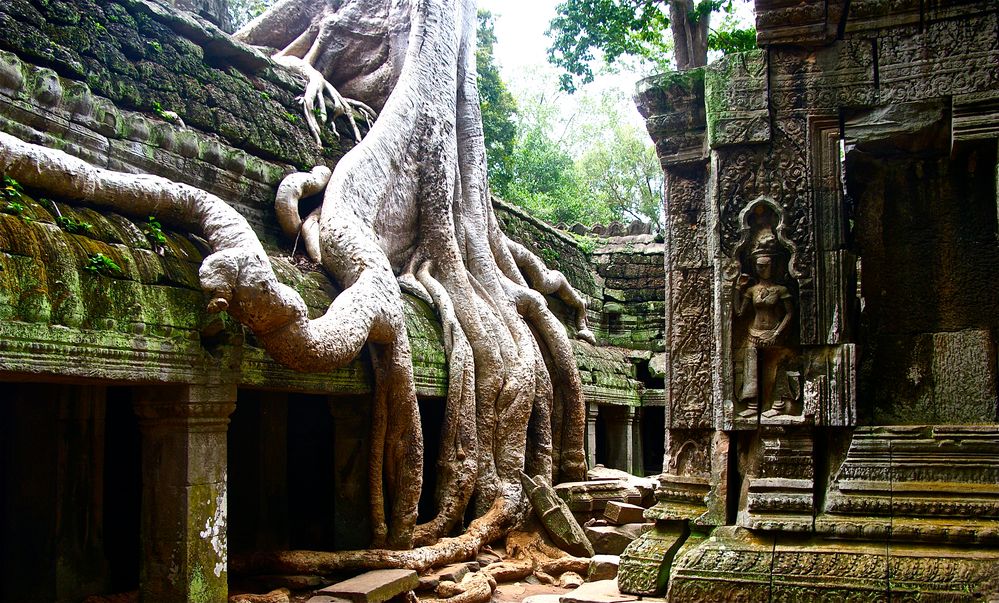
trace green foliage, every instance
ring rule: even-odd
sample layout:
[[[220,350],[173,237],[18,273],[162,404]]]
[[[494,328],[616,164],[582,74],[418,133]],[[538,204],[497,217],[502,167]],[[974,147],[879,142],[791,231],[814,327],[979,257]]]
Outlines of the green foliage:
[[[16,216],[21,216],[27,206],[17,201],[12,201],[8,200],[0,210],[4,213]]]
[[[30,217],[24,214],[27,208],[23,201],[23,189],[19,182],[8,176],[4,176],[2,182],[2,189],[0,189],[0,212],[15,216],[19,216],[26,221],[30,221]]]
[[[147,238],[155,247],[160,248],[166,245],[167,241],[162,229],[160,222],[153,216],[149,216],[147,221],[142,227],[142,229]]]
[[[506,191],[510,183],[512,168],[511,161],[517,130],[515,119],[517,111],[514,99],[501,77],[494,56],[494,45],[497,41],[494,30],[493,15],[487,11],[478,12],[478,39],[476,52],[477,78],[490,184],[494,191]]]
[[[557,16],[550,22],[548,34],[554,41],[549,49],[549,62],[565,71],[560,77],[560,84],[563,90],[574,92],[579,85],[594,81],[593,65],[603,62],[610,65],[624,56],[638,57],[665,68],[671,53],[669,0],[566,0],[557,6]],[[709,31],[708,46],[702,49],[700,65],[709,49],[722,51],[723,53],[738,52],[755,48],[755,29],[741,29],[734,20],[724,20],[719,29]],[[712,12],[722,10],[731,13],[733,9],[733,0],[685,0],[689,7],[686,17],[688,23],[693,24],[709,18]]]
[[[91,232],[93,228],[93,225],[87,222],[79,220],[75,218],[62,216],[61,215],[56,217],[56,224],[65,231],[71,234],[86,234]]]
[[[106,276],[117,277],[122,275],[122,268],[109,257],[102,253],[94,253],[89,256],[87,264],[82,268],[93,274],[101,274]]]
[[[12,200],[20,200],[23,193],[23,189],[19,182],[12,178],[5,175],[2,182],[3,186],[2,191],[3,198],[9,201]]]
[[[557,15],[550,23],[547,34],[554,40],[549,50],[549,61],[566,72],[560,76],[560,87],[569,92],[575,92],[578,83],[592,82],[594,75],[591,64],[598,59],[596,52],[602,53],[603,60],[610,64],[625,55],[653,58],[664,56],[668,50],[665,33],[669,25],[669,19],[665,11],[666,3],[655,0],[567,0],[557,6]]]
[[[154,52],[159,53],[163,51],[162,46],[159,42],[155,40],[147,41],[147,46],[149,46]]]
[[[581,250],[588,255],[591,255],[596,249],[598,245],[598,240],[593,237],[584,235],[572,234]]]
[[[662,202],[663,174],[654,149],[649,143],[647,135],[625,119],[618,109],[623,101],[620,94],[605,92],[599,97],[583,99],[580,111],[594,117],[587,123],[582,123],[575,128],[575,135],[587,142],[576,163],[576,168],[585,187],[587,197],[593,204],[605,206],[614,219],[629,221],[636,219],[651,223],[654,231],[659,231]]]
[[[248,23],[253,19],[261,14],[275,2],[275,0],[228,0],[230,14],[232,18],[234,27],[237,29]]]
[[[159,102],[154,100],[151,104],[152,109],[155,114],[166,121],[172,121],[172,119],[168,116],[166,111]]]

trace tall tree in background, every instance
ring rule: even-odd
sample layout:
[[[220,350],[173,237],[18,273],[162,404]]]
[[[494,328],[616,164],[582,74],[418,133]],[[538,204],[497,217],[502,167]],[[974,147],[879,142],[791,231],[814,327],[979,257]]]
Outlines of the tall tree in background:
[[[505,196],[510,183],[512,166],[511,161],[517,130],[515,121],[516,113],[516,102],[501,77],[494,56],[494,45],[497,40],[494,30],[493,16],[489,11],[479,10],[478,19],[476,61],[483,130],[485,140],[487,160],[489,167],[489,181],[493,191],[501,196]]]
[[[567,71],[561,78],[561,86],[568,91],[575,91],[577,80],[586,83],[594,79],[591,63],[599,58],[594,52],[598,51],[609,65],[622,56],[638,56],[660,64],[672,49],[678,71],[706,65],[708,48],[729,52],[747,50],[755,46],[755,29],[726,28],[713,35],[710,29],[710,15],[719,9],[732,10],[732,0],[567,0],[558,6],[556,18],[551,21],[548,34],[554,39],[549,51],[549,61]],[[666,40],[666,28],[672,33],[672,46]]]
[[[579,149],[576,164],[577,177],[584,188],[584,194],[590,203],[603,208],[616,219],[624,221],[639,220],[650,223],[657,233],[661,228],[661,218],[663,173],[654,149],[649,143],[647,134],[628,120],[621,110],[625,102],[623,93],[616,91],[605,91],[598,96],[585,96],[581,99],[579,112],[583,116],[572,128],[574,148]]]

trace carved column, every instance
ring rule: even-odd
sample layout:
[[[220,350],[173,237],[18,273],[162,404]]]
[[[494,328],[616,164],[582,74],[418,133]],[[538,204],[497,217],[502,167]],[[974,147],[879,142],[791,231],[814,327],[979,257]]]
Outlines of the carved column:
[[[221,602],[227,601],[227,554],[226,531],[227,507],[226,477],[228,417],[235,408],[236,386],[181,385],[143,388],[139,390],[135,409],[139,417],[142,436],[142,554],[140,580],[140,601],[147,603],[180,603],[188,601]]]
[[[641,420],[641,408],[633,408],[633,419],[631,427],[631,434],[632,444],[631,448],[632,460],[631,466],[628,472],[638,476],[644,476],[645,472],[642,443]]]
[[[259,475],[257,497],[257,505],[258,527],[256,537],[257,546],[264,550],[288,548],[288,511],[289,507],[287,477],[288,394],[279,392],[260,392],[259,432]]]
[[[589,468],[593,468],[597,463],[596,457],[597,435],[597,420],[599,413],[599,405],[592,402],[587,403],[586,420],[586,444],[587,464]]]
[[[608,464],[614,468],[624,471],[631,471],[633,463],[632,427],[636,410],[632,407],[619,407],[614,409],[616,412],[609,414],[607,422]]]

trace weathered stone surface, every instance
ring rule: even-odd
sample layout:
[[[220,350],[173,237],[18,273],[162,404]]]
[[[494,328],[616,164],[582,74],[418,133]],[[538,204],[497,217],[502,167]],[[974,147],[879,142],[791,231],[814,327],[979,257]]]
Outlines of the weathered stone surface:
[[[618,573],[618,584],[622,592],[646,596],[659,596],[665,593],[673,559],[677,552],[686,540],[689,532],[684,522],[678,521],[657,521],[652,529],[647,531],[629,545],[621,555]]]
[[[622,594],[617,587],[616,581],[612,580],[603,580],[599,581],[586,583],[574,590],[560,597],[560,603],[623,603],[638,600],[637,596]]]
[[[324,595],[348,600],[357,603],[380,603],[411,590],[415,589],[419,584],[419,577],[415,571],[402,569],[386,569],[370,571],[360,575],[324,588],[317,591],[317,595]]]
[[[620,557],[616,555],[607,555],[599,554],[593,556],[590,562],[587,575],[587,581],[593,582],[596,581],[616,579],[620,563]]]
[[[618,525],[633,523],[645,523],[644,514],[645,508],[637,505],[615,501],[609,501],[605,507],[603,517],[613,524]]]
[[[586,536],[592,544],[594,553],[608,555],[621,555],[629,544],[652,527],[652,523],[633,523],[624,525],[604,526],[586,526],[584,529]]]
[[[559,577],[558,584],[559,588],[577,588],[582,585],[585,581],[579,574],[569,571],[571,572],[565,572]]]
[[[573,555],[584,557],[592,556],[594,552],[586,535],[577,522],[567,504],[557,496],[555,490],[545,482],[541,475],[533,479],[522,473],[521,479],[536,514],[554,543],[560,548]]]
[[[626,481],[611,481],[564,482],[555,486],[555,493],[568,504],[570,509],[575,513],[602,512],[608,502],[612,500],[634,504],[640,504],[642,500],[642,493]]]

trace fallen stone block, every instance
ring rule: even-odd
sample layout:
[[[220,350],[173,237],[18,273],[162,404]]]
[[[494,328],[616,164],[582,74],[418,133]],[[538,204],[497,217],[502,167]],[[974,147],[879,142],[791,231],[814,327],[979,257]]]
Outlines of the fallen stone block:
[[[636,505],[615,501],[609,501],[604,510],[603,516],[610,524],[619,525],[634,523],[645,523],[644,513],[646,508]]]
[[[316,595],[323,595],[343,599],[357,603],[381,603],[406,592],[416,589],[419,585],[419,577],[415,571],[404,569],[387,569],[371,571],[316,591]]]
[[[620,557],[616,555],[595,555],[590,561],[587,576],[587,581],[591,582],[603,580],[611,580],[617,577],[620,561]]]
[[[577,588],[582,585],[585,581],[580,575],[574,572],[566,572],[559,578],[558,585],[562,588]]]
[[[613,555],[620,555],[631,542],[653,527],[651,523],[632,523],[618,526],[593,526],[584,528],[587,537],[590,541],[596,554]]]
[[[585,583],[576,589],[564,595],[560,599],[560,603],[621,603],[638,600],[638,597],[634,595],[628,595],[620,593],[615,580],[602,580],[598,581]]]

